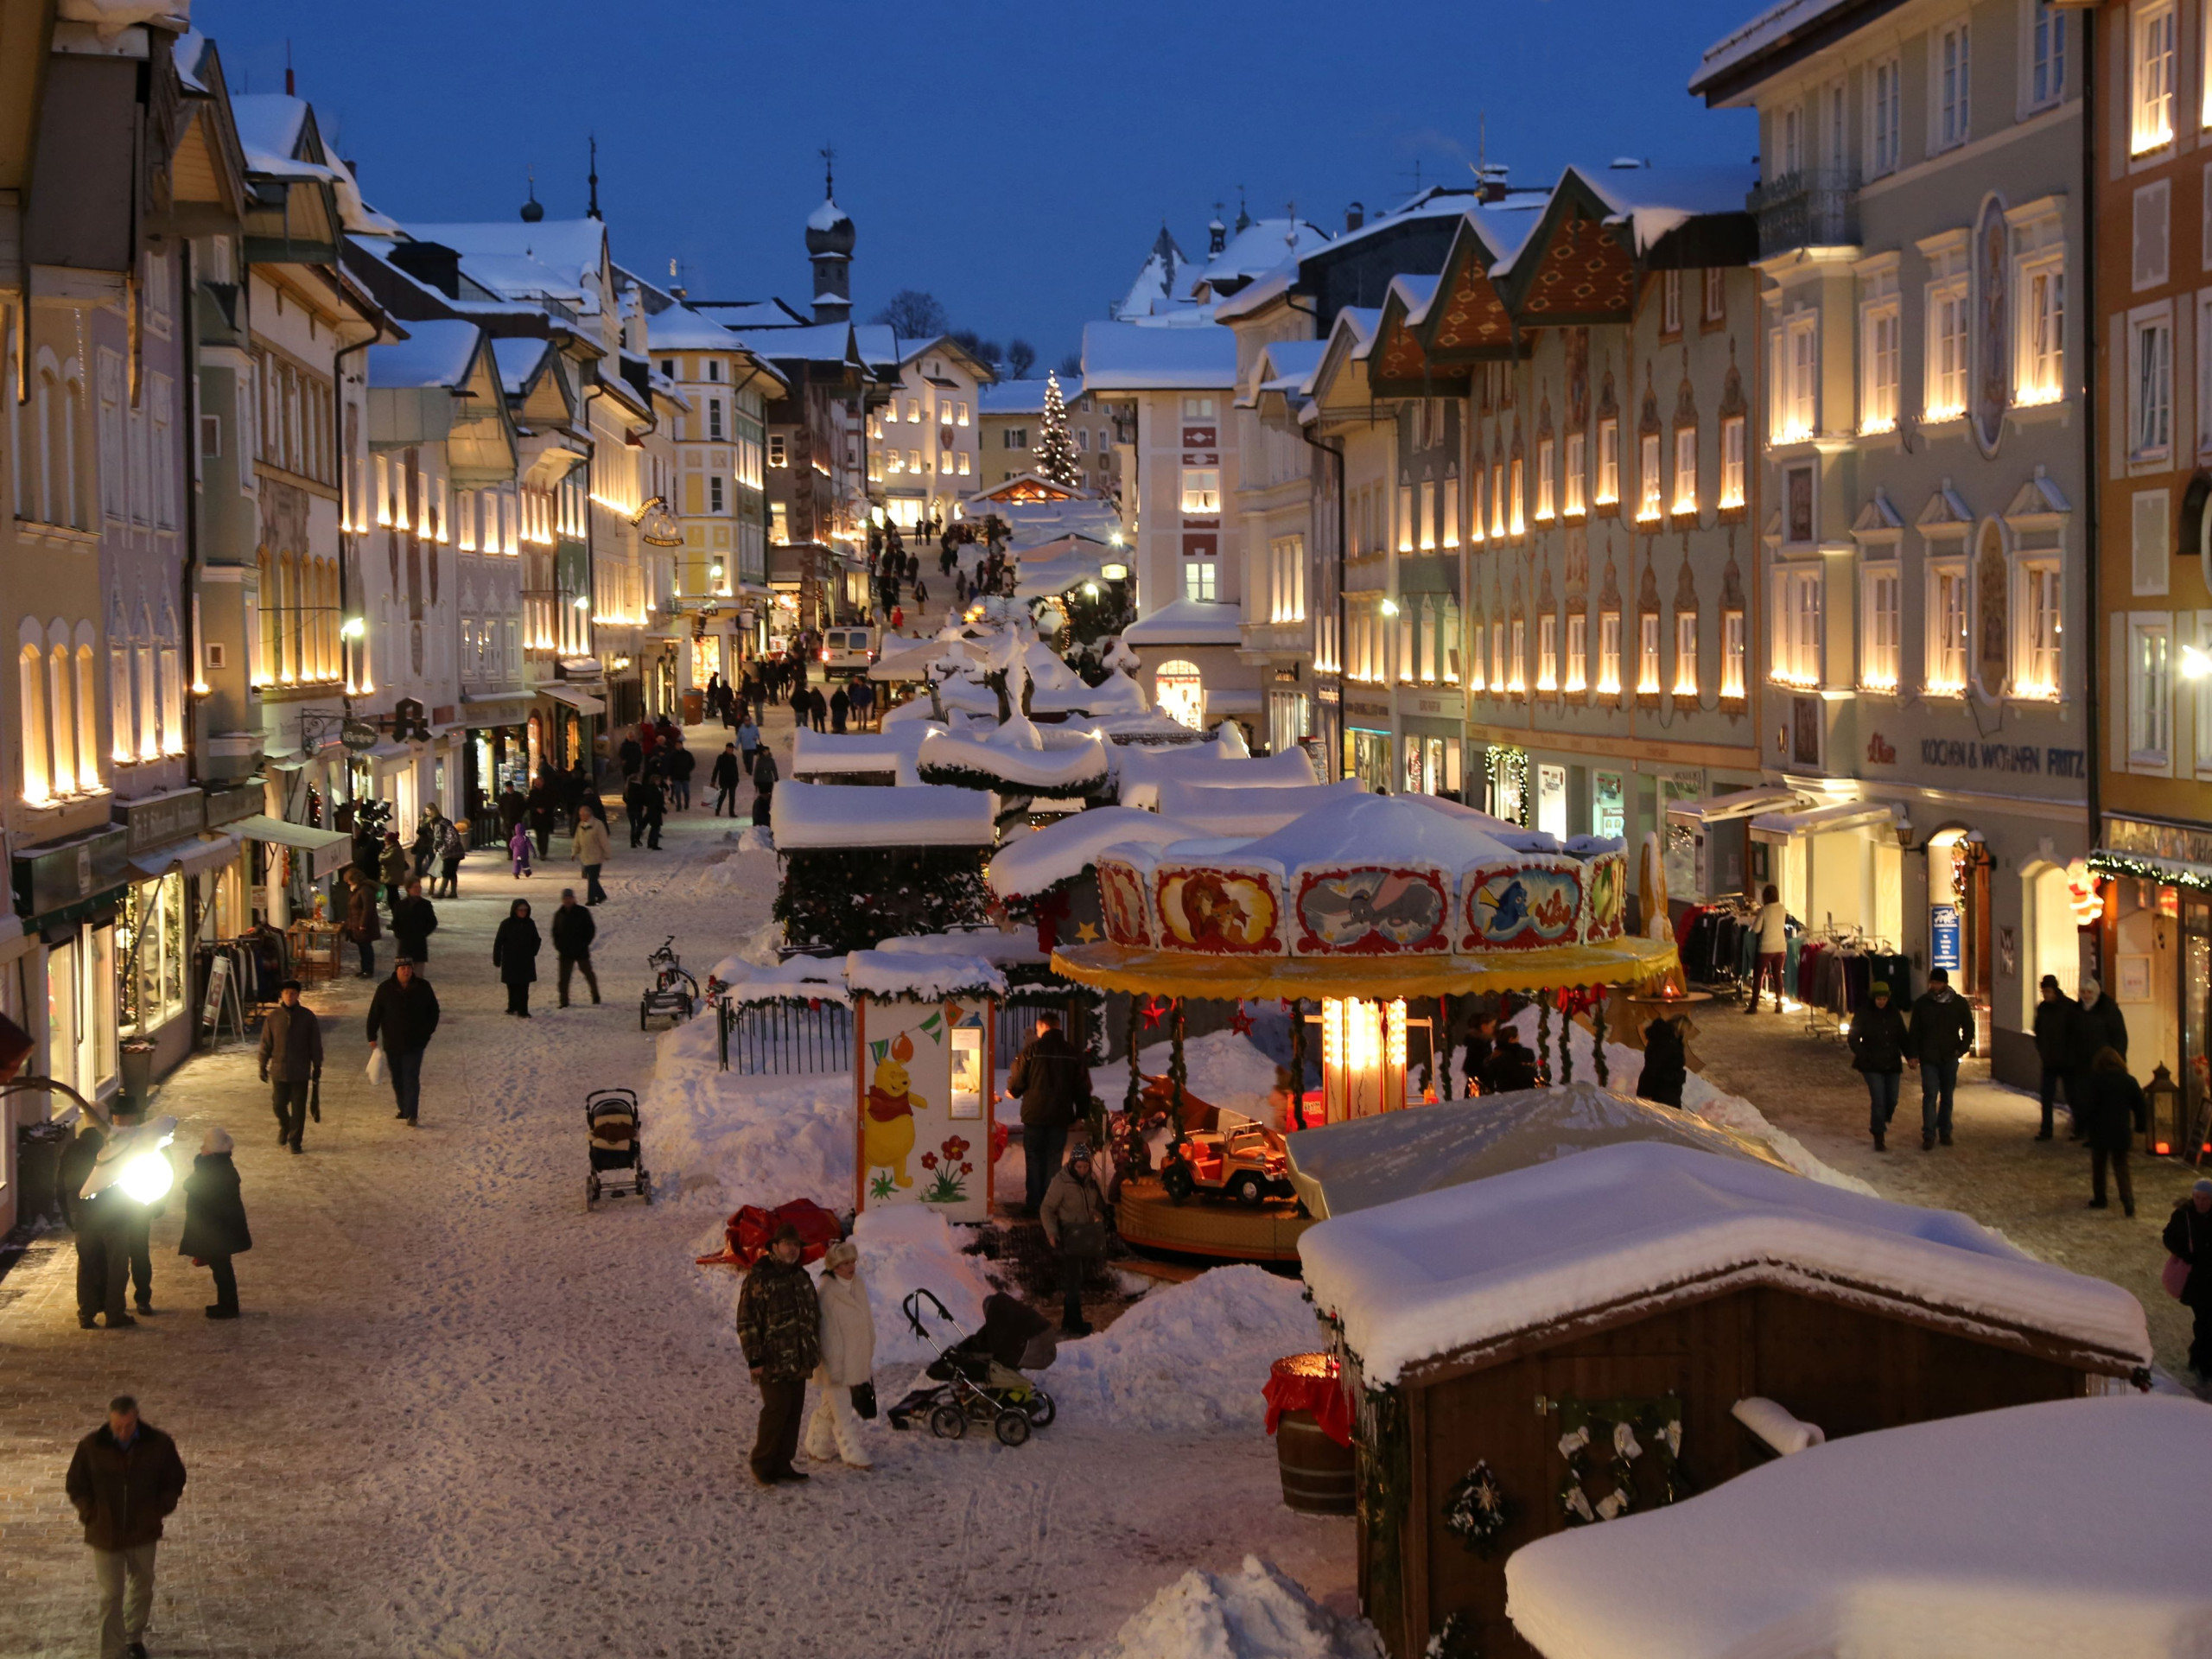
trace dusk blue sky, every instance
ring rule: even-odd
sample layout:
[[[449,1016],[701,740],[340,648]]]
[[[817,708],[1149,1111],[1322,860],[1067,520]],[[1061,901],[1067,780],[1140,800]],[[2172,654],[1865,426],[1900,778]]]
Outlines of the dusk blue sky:
[[[569,0],[381,0],[369,7],[271,0],[198,0],[194,21],[218,40],[235,90],[281,91],[288,37],[299,82],[376,205],[405,221],[512,217],[532,169],[550,215],[583,212],[588,131],[600,137],[601,199],[620,261],[664,280],[672,257],[695,297],[810,297],[801,227],[821,194],[820,146],[835,144],[838,199],[855,219],[855,314],[864,318],[902,286],[933,291],[961,327],[1031,340],[1047,365],[1078,347],[1081,327],[1127,289],[1164,217],[1187,252],[1201,257],[1213,202],[1233,220],[1241,184],[1255,217],[1297,209],[1333,232],[1354,199],[1376,210],[1425,181],[1465,178],[1481,139],[1519,182],[1549,182],[1567,162],[1638,155],[1661,164],[1750,160],[1757,134],[1748,114],[1708,111],[1683,91],[1703,49],[1760,9],[1754,0],[1402,0],[1376,7],[1298,0],[1200,7],[1147,0],[1044,0],[1044,3],[739,5],[671,0],[586,5]]]

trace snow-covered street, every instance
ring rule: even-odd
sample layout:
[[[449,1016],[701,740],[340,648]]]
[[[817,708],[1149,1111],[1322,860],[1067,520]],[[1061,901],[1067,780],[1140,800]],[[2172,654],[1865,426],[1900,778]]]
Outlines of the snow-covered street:
[[[92,1574],[60,1484],[72,1446],[122,1389],[177,1439],[191,1481],[162,1549],[152,1634],[163,1655],[587,1654],[844,1656],[1065,1654],[1106,1643],[1127,1618],[1192,1565],[1230,1573],[1256,1551],[1339,1609],[1350,1609],[1351,1522],[1297,1517],[1281,1504],[1273,1445],[1258,1431],[1135,1433],[1100,1426],[1109,1391],[1086,1376],[1052,1427],[1019,1451],[870,1427],[879,1460],[872,1473],[821,1467],[808,1487],[760,1491],[746,1474],[755,1402],[730,1324],[735,1279],[692,1264],[717,1243],[726,1201],[701,1171],[656,1166],[670,1200],[584,1211],[582,1096],[591,1086],[645,1084],[655,1040],[637,1030],[644,955],[669,933],[701,973],[766,915],[772,861],[747,854],[760,880],[722,878],[727,825],[698,809],[671,817],[664,853],[632,852],[619,834],[595,950],[607,1004],[555,1009],[549,950],[529,1024],[504,1018],[488,944],[510,899],[527,893],[543,922],[573,872],[562,843],[526,883],[481,853],[464,865],[461,900],[442,902],[429,968],[446,1014],[426,1062],[422,1129],[409,1133],[363,1077],[365,982],[312,987],[330,1046],[321,1123],[297,1159],[275,1145],[250,1048],[200,1056],[170,1077],[161,1096],[186,1158],[213,1122],[233,1131],[256,1248],[238,1262],[245,1317],[228,1325],[203,1319],[207,1277],[175,1255],[180,1202],[155,1227],[156,1317],[117,1335],[77,1329],[68,1236],[49,1233],[1,1282],[0,1653],[58,1656],[91,1650]],[[904,1367],[879,1371],[887,1400],[905,1386]]]

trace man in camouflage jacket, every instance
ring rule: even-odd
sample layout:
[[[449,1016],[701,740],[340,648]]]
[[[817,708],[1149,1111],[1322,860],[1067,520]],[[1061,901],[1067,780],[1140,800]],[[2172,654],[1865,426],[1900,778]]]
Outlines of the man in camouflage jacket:
[[[786,1224],[778,1231],[768,1250],[747,1273],[738,1300],[736,1323],[742,1349],[762,1402],[750,1469],[760,1486],[803,1482],[809,1477],[793,1467],[804,1415],[805,1383],[819,1362],[819,1306],[813,1281],[802,1264],[803,1240],[796,1227]]]

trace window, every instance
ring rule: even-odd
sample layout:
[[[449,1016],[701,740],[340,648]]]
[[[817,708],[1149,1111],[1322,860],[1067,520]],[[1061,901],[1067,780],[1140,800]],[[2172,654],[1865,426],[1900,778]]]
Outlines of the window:
[[[1697,492],[1698,448],[1696,428],[1689,426],[1676,429],[1674,447],[1674,476],[1671,511],[1678,516],[1694,516],[1698,510]]]
[[[906,451],[906,471],[918,475],[923,471],[922,451],[911,448]]]
[[[708,400],[708,435],[710,439],[719,441],[725,437],[722,401],[718,397],[712,397]]]
[[[1637,517],[1639,521],[1655,521],[1662,515],[1661,436],[1656,432],[1642,434],[1639,448],[1639,504]]]
[[[1933,48],[1935,55],[1934,149],[1947,149],[1966,143],[1970,126],[1970,77],[1969,26],[1964,17],[1936,31]]]
[[[1901,131],[1900,62],[1893,57],[1875,65],[1871,74],[1872,102],[1869,142],[1869,175],[1877,177],[1892,171],[1899,165]]]
[[[709,512],[718,515],[725,511],[724,496],[724,479],[718,474],[709,475],[708,480],[709,499]]]
[[[1618,423],[1617,416],[1607,416],[1599,421],[1598,431],[1598,474],[1594,500],[1600,506],[1614,505],[1618,500]]]
[[[1179,658],[1160,665],[1154,678],[1154,699],[1160,711],[1191,729],[1204,729],[1204,683],[1197,665]]]
[[[1694,611],[1678,611],[1675,615],[1675,671],[1672,694],[1679,700],[1694,700],[1698,694],[1698,643],[1697,614]],[[1651,620],[1656,624],[1657,620],[1655,615]]]
[[[1491,536],[1501,538],[1506,532],[1505,508],[1504,462],[1498,461],[1491,464],[1490,478],[1491,514]]]
[[[1898,685],[1900,674],[1900,577],[1895,563],[1868,566],[1864,574],[1864,601],[1862,622],[1860,685],[1869,690],[1894,692]]]
[[[1830,85],[1823,95],[1825,143],[1822,163],[1833,175],[1842,175],[1848,169],[1848,143],[1847,114],[1847,85],[1841,79]]]
[[[2057,101],[2062,97],[2065,75],[2065,13],[2049,0],[2031,0],[2029,102],[2031,108],[2040,108]]]
[[[969,404],[964,400],[958,400],[957,405],[956,423],[959,426],[965,427],[970,424]]]
[[[1802,172],[1803,167],[1802,111],[1793,104],[1783,111],[1780,133],[1781,177],[1794,177]]]
[[[1661,690],[1661,618],[1656,612],[1644,612],[1639,617],[1638,666],[1636,689],[1640,696],[1656,696]]]
[[[2131,71],[2131,154],[2139,156],[2169,145],[2173,139],[2177,60],[2177,7],[2170,3],[2140,4],[2135,9]]]
[[[907,410],[906,419],[908,423],[920,423],[922,420],[922,407],[920,399],[911,397],[907,400]]]
[[[1586,613],[1575,612],[1567,618],[1567,650],[1564,689],[1568,695],[1582,695],[1587,689],[1587,620]]]
[[[1745,416],[1739,415],[1725,416],[1721,423],[1721,481],[1718,505],[1722,512],[1741,510],[1745,505]]]
[[[1664,334],[1678,334],[1682,328],[1681,294],[1681,275],[1680,270],[1669,270],[1661,273],[1661,331]]]
[[[1540,522],[1548,522],[1554,515],[1554,440],[1548,436],[1539,440],[1537,449],[1537,469],[1535,518]]]
[[[771,433],[767,439],[767,465],[772,467],[783,467],[788,466],[788,460],[785,435],[779,433]]]
[[[1966,280],[1962,275],[1929,285],[1927,311],[1929,332],[1925,419],[1932,423],[1962,417],[1966,411],[1968,350],[1969,306]]]
[[[1510,462],[1510,527],[1512,534],[1517,537],[1526,532],[1523,513],[1523,460],[1516,455]]]
[[[1564,505],[1566,516],[1571,518],[1582,517],[1586,512],[1586,435],[1579,430],[1567,434],[1565,448]]]
[[[1773,590],[1775,607],[1774,647],[1771,677],[1779,683],[1802,687],[1817,686],[1821,681],[1822,571],[1819,564],[1777,566]]]
[[[2128,731],[2131,763],[2160,766],[2168,763],[2171,710],[2170,623],[2164,618],[2132,624],[2128,665]]]
[[[1213,397],[1185,395],[1182,399],[1182,415],[1185,419],[1212,419],[1216,412],[1216,401]]]
[[[1274,539],[1269,545],[1272,581],[1270,620],[1278,624],[1303,622],[1306,619],[1306,563],[1302,536],[1292,535]]]
[[[1556,692],[1559,683],[1559,645],[1557,617],[1548,613],[1538,619],[1538,660],[1536,690],[1541,692]]]
[[[1411,553],[1414,548],[1414,492],[1409,483],[1398,486],[1396,496],[1396,550],[1402,553]]]
[[[1510,624],[1510,690],[1516,695],[1526,694],[1526,635],[1524,620],[1516,617]]]
[[[1186,561],[1184,567],[1184,596],[1192,600],[1211,602],[1217,599],[1216,562],[1211,557],[1195,557]]]
[[[2132,592],[2138,595],[2164,595],[2169,590],[2169,572],[2171,556],[2170,493],[2164,487],[2143,490],[2133,494],[2132,506]]]
[[[1708,325],[1719,324],[1726,319],[1726,271],[1724,267],[1710,266],[1702,270],[1702,321]]]
[[[1002,433],[1003,448],[1009,450],[1026,450],[1029,446],[1027,428],[1005,428]]]
[[[2061,570],[2053,563],[2024,564],[2020,577],[2023,589],[2022,670],[2013,689],[2017,696],[2056,699],[2061,684],[2062,603]]]
[[[1220,495],[1221,476],[1219,468],[1184,467],[1181,475],[1181,512],[1189,516],[1217,516],[1221,510]]]
[[[1618,698],[1621,692],[1622,619],[1618,612],[1605,612],[1600,617],[1597,690],[1601,696]]]
[[[1892,297],[1868,303],[1862,315],[1860,431],[1867,435],[1895,431],[1897,424],[1901,346],[1901,311],[1897,299]]]
[[[1425,552],[1434,551],[1438,544],[1435,524],[1436,490],[1433,480],[1423,480],[1419,486],[1418,524],[1420,550]]]
[[[1722,681],[1719,693],[1723,698],[1740,702],[1746,696],[1747,641],[1744,613],[1740,611],[1728,611],[1723,616]]]
[[[2139,460],[2162,458],[2171,452],[2172,389],[2171,364],[2172,325],[2170,308],[2163,307],[2130,319],[2129,371],[2131,380],[2129,404],[2129,440],[2132,456]]]
[[[781,503],[772,503],[770,506],[770,519],[769,536],[772,543],[780,545],[788,544],[790,541],[787,505]]]
[[[1776,400],[1775,441],[1781,443],[1799,442],[1814,435],[1818,417],[1817,391],[1818,357],[1817,317],[1808,311],[1792,314],[1776,336],[1776,381],[1781,394]]]
[[[1963,696],[1966,690],[1968,637],[1967,575],[1964,563],[1948,563],[1930,565],[1927,629],[1927,659],[1926,691],[1933,696]]]
[[[2019,263],[2015,276],[2017,311],[2014,403],[2025,406],[2057,403],[2063,395],[2063,340],[2065,307],[2063,253],[2062,246]]]
[[[1461,543],[1459,512],[1459,481],[1456,474],[1445,478],[1442,487],[1442,545],[1448,550],[1458,549]]]

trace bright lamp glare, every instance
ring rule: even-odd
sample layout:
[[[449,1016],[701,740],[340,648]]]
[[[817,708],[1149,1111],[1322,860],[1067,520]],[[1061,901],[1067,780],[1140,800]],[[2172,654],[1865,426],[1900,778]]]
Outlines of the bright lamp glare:
[[[365,636],[365,627],[364,618],[356,617],[346,620],[341,629],[342,637],[351,639],[357,639]]]
[[[1098,585],[1095,582],[1085,582],[1084,587],[1084,591],[1087,596],[1096,598],[1100,591]]]
[[[117,1182],[129,1197],[141,1205],[150,1205],[168,1195],[175,1176],[168,1158],[161,1151],[149,1151],[132,1155],[124,1165]]]
[[[589,609],[589,596],[580,594],[573,601],[575,607],[582,610]]]
[[[2180,652],[2180,672],[2183,678],[2193,680],[2203,677],[2209,671],[2212,671],[2212,655],[2196,646],[2184,646]]]

